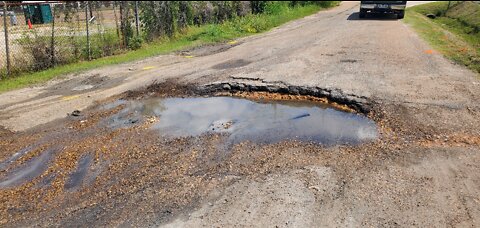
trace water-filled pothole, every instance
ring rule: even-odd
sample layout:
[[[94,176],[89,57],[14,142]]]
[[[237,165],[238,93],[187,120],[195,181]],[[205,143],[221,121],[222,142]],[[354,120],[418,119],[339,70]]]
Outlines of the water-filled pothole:
[[[30,181],[42,174],[47,168],[53,155],[60,150],[57,148],[48,148],[47,150],[43,151],[40,155],[30,159],[22,165],[11,170],[6,171],[0,179],[0,189],[14,187]],[[22,153],[22,156],[31,150],[28,148],[19,152],[15,153],[13,157],[17,156],[18,153]],[[10,159],[8,160],[15,161]],[[18,157],[14,158],[17,159]]]
[[[90,164],[92,161],[92,156],[88,154],[79,159],[76,170],[70,174],[68,179],[67,180],[64,187],[68,190],[71,190],[80,186],[87,174]]]
[[[154,116],[157,121],[150,127],[160,134],[168,137],[198,136],[205,133],[227,133],[229,142],[236,143],[247,140],[258,143],[273,143],[286,140],[312,141],[327,145],[340,144],[356,144],[375,139],[377,135],[377,127],[373,121],[361,115],[340,111],[324,104],[307,101],[255,101],[246,99],[230,97],[201,97],[197,98],[180,98],[150,99],[142,101],[132,101],[126,104],[124,109],[110,119],[109,125],[114,128],[128,126],[144,122],[146,116]]]

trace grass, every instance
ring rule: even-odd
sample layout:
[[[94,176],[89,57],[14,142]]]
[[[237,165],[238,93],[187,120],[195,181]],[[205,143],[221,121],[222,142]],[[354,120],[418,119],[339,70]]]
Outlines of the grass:
[[[323,8],[318,5],[313,5],[299,6],[292,8],[283,6],[267,9],[267,13],[256,15],[248,15],[244,17],[239,17],[229,21],[219,24],[213,24],[196,27],[190,27],[184,33],[178,34],[173,38],[160,40],[152,43],[143,45],[140,49],[122,54],[101,58],[91,61],[84,61],[56,67],[39,72],[23,74],[17,77],[5,79],[0,82],[0,93],[44,82],[60,76],[114,64],[125,63],[184,49],[211,43],[223,42],[257,33],[263,32],[292,20],[298,19],[315,13]]]
[[[464,65],[474,71],[480,74],[480,5],[472,2],[463,2],[453,5],[447,12],[448,2],[435,2],[416,6],[407,9],[407,15],[405,18],[405,22],[413,27],[421,37],[427,41],[432,47],[448,58],[460,64]],[[429,14],[437,15],[435,19],[431,19],[425,16]]]

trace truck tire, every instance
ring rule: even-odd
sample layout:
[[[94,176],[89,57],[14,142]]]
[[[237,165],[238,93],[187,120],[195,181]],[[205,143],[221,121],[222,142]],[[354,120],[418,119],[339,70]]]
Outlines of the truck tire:
[[[397,16],[398,19],[403,19],[404,17],[405,12],[403,11],[402,11],[398,13]]]

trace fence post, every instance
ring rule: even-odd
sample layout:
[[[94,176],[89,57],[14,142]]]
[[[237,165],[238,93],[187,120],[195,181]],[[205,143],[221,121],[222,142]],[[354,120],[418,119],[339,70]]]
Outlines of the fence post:
[[[120,1],[119,11],[120,13],[120,28],[122,36],[122,44],[125,49],[127,46],[127,41],[125,25],[125,6],[126,1]]]
[[[135,1],[135,18],[136,30],[136,34],[138,38],[139,35],[139,22],[138,7],[138,1]]]
[[[10,60],[9,45],[8,34],[7,11],[7,2],[5,1],[3,1],[4,8],[3,10],[4,26],[5,40],[6,56],[7,64],[7,68],[6,77],[9,76],[10,76],[11,70]]]
[[[89,2],[87,0],[85,3],[85,15],[86,27],[87,43],[88,60],[91,60],[91,52],[89,32],[89,20],[88,15],[89,9],[88,11],[89,6]]]
[[[116,27],[116,29],[117,37],[120,38],[119,26],[118,23],[116,11],[116,1],[113,1],[113,8],[114,16]]]
[[[56,11],[55,10],[55,6],[52,6],[52,24],[51,42],[51,62],[52,66],[55,66],[55,43],[54,39],[55,23],[55,15]]]

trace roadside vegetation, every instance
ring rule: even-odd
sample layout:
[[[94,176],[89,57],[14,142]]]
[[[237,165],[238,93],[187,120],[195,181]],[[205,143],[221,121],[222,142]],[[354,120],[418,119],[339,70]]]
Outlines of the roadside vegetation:
[[[423,38],[428,41],[430,45],[450,59],[469,68],[474,71],[480,73],[480,4],[472,1],[468,1],[450,2],[446,1],[444,2],[436,2],[415,6],[407,9],[407,15],[404,20],[413,27],[419,34]]]
[[[142,27],[142,32],[140,36],[136,36],[131,25],[132,15],[124,15],[127,21],[120,24],[122,41],[118,41],[114,31],[101,37],[92,37],[91,61],[87,61],[86,53],[81,44],[86,39],[75,37],[64,37],[65,40],[70,39],[72,45],[65,46],[63,51],[55,50],[55,66],[50,65],[50,60],[48,48],[48,39],[40,36],[25,37],[20,40],[20,44],[36,44],[42,47],[32,49],[29,45],[31,54],[38,60],[45,59],[45,64],[30,70],[26,73],[20,73],[15,77],[11,77],[0,81],[0,92],[19,88],[46,81],[59,76],[113,64],[123,63],[138,60],[157,55],[202,45],[220,42],[228,42],[241,37],[263,32],[287,22],[313,14],[322,9],[338,5],[338,1],[285,1],[250,1],[247,9],[243,9],[239,2],[231,1],[216,2],[207,6],[205,2],[140,2],[140,16]],[[124,44],[127,49],[119,50],[119,42]],[[48,50],[42,52],[37,50]]]

